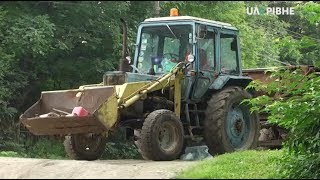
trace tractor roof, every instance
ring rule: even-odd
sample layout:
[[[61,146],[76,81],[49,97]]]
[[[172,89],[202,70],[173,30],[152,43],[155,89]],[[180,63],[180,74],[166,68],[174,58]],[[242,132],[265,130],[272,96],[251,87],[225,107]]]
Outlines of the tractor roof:
[[[182,22],[191,21],[200,23],[204,23],[209,24],[213,26],[220,27],[228,29],[236,30],[238,29],[231,25],[232,24],[222,22],[210,20],[196,17],[188,16],[172,16],[170,17],[163,17],[153,18],[149,18],[144,21],[144,23],[155,22],[170,22],[175,21]]]

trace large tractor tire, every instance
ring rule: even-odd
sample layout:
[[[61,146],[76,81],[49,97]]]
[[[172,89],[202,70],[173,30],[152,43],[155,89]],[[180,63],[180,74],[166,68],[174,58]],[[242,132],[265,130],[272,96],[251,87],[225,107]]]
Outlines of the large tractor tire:
[[[64,146],[67,154],[71,159],[80,160],[94,160],[99,159],[101,155],[102,155],[105,149],[107,140],[107,136],[106,133],[96,134],[91,133],[87,134],[76,134],[65,136]]]
[[[212,96],[208,103],[206,111],[205,126],[204,132],[205,138],[206,143],[209,149],[209,153],[214,156],[215,155],[238,150],[248,149],[252,149],[257,147],[259,135],[260,135],[260,123],[256,112],[250,114],[250,107],[245,103],[240,104],[242,100],[247,98],[251,98],[251,95],[241,87],[236,87],[228,87],[217,93]]]
[[[174,160],[178,158],[183,148],[184,142],[184,133],[182,124],[178,117],[172,111],[164,109],[156,110],[150,113],[147,117],[144,122],[141,130],[135,130],[137,138],[135,142],[138,148],[140,153],[144,159],[148,160],[163,161]]]

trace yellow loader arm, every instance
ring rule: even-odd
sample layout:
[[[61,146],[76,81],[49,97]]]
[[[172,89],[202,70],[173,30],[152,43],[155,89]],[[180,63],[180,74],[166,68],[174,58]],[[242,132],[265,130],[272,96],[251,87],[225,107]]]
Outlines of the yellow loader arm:
[[[127,108],[135,102],[146,97],[149,92],[151,92],[174,86],[174,110],[177,116],[180,116],[181,82],[183,74],[182,70],[185,63],[180,62],[169,73],[165,74],[157,79],[152,81],[146,81],[125,83],[121,85],[105,86],[102,84],[86,85],[82,86],[78,89],[42,92],[41,97],[37,102],[24,112],[20,117],[21,122],[35,135],[58,135],[84,133],[98,133],[112,129],[118,120],[119,114],[119,109]],[[66,116],[67,113],[71,114],[73,107],[81,106],[86,109],[90,114],[86,116]],[[43,114],[49,114],[55,112],[55,116],[40,117]],[[63,114],[59,114],[59,112],[64,112]]]

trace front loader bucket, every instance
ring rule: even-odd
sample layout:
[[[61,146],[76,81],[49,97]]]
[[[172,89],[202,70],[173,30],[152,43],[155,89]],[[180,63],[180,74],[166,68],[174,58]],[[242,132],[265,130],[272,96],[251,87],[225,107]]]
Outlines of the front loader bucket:
[[[107,130],[107,128],[98,117],[96,111],[107,101],[109,97],[113,95],[113,86],[94,86],[92,87],[88,87],[70,90],[50,91],[42,92],[41,98],[20,116],[20,120],[29,131],[36,135],[61,135],[83,133],[99,133]],[[72,113],[73,107],[81,106],[90,113],[86,116],[65,116]],[[53,113],[54,112],[55,116],[50,116],[42,117],[43,114]]]

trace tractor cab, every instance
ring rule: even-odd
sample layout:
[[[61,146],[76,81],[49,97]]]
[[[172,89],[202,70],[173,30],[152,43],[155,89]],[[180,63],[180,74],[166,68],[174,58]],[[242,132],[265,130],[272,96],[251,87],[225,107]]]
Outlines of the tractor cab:
[[[202,70],[206,71],[236,74],[240,73],[239,63],[238,38],[238,30],[234,27],[227,23],[226,23],[188,16],[172,16],[168,17],[150,18],[139,24],[134,61],[134,67],[133,72],[137,71],[140,73],[154,75],[169,72],[172,67],[179,62],[186,61],[189,54],[193,55],[195,58],[194,70],[197,71]]]
[[[227,82],[227,79],[221,80],[217,79],[219,75],[232,76],[241,76],[240,60],[239,47],[238,30],[230,24],[211,20],[188,16],[179,16],[173,9],[169,17],[150,18],[141,23],[138,29],[134,59],[132,65],[132,73],[128,73],[130,81],[155,79],[156,77],[168,72],[178,63],[183,61],[188,62],[188,57],[194,58],[194,62],[189,70],[183,79],[183,84],[182,93],[182,97],[189,97],[189,91],[193,91],[191,99],[196,101],[200,99],[209,88],[219,89],[224,85],[221,81]],[[215,83],[216,80],[220,81]]]

